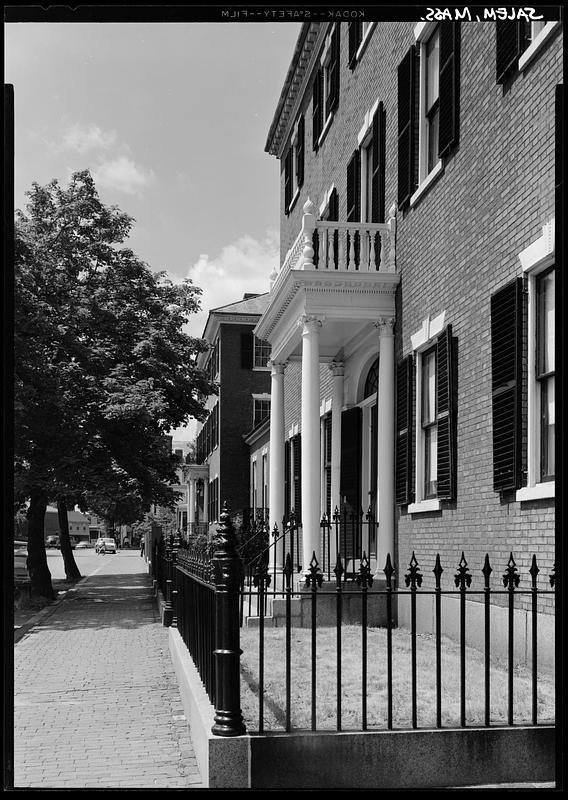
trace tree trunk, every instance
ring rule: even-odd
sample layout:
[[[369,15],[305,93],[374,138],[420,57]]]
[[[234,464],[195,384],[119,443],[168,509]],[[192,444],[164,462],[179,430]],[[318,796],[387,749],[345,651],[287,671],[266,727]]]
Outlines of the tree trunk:
[[[58,499],[57,503],[58,517],[60,533],[60,545],[63,558],[66,576],[67,581],[76,582],[82,578],[81,574],[76,564],[71,546],[68,521],[68,511],[65,499]]]
[[[47,498],[44,492],[38,488],[31,491],[29,508],[27,512],[28,526],[28,571],[30,575],[32,595],[43,597],[50,599],[55,599],[45,548],[44,528],[47,503]]]

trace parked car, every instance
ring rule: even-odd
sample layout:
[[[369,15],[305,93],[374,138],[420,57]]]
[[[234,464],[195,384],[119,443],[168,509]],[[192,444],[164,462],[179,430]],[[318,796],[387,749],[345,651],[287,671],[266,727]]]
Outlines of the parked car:
[[[78,542],[75,548],[76,549],[82,549],[91,548],[93,545],[89,542],[85,541],[81,541],[79,542]]]
[[[95,550],[97,554],[111,553],[116,554],[117,550],[115,540],[109,537],[104,537],[97,540],[97,542],[95,546]]]
[[[60,548],[59,537],[55,535],[51,535],[47,537],[46,542],[46,548]]]
[[[14,540],[14,579],[16,583],[29,580],[29,575],[27,567],[28,552],[27,547],[27,542],[20,540]]]

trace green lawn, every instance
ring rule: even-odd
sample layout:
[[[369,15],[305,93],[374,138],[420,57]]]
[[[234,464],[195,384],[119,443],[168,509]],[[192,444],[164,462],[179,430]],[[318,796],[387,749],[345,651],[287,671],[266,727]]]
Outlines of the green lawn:
[[[285,628],[266,628],[265,633],[264,684],[264,730],[284,730],[286,705]],[[360,628],[346,625],[342,629],[342,730],[362,730],[362,649]],[[321,628],[317,630],[316,725],[318,730],[335,730],[337,718],[336,628]],[[291,634],[291,724],[294,729],[310,729],[312,696],[311,671],[311,629],[293,628]],[[387,725],[387,684],[386,629],[369,627],[367,649],[367,717],[369,729],[384,729]],[[393,726],[398,729],[412,727],[411,636],[405,629],[394,629],[393,634]],[[417,725],[422,728],[436,727],[436,661],[434,636],[417,635]],[[241,628],[241,707],[249,731],[258,730],[259,633],[256,628]],[[442,642],[442,724],[448,727],[460,727],[460,670],[459,645],[444,636]],[[483,654],[471,648],[466,649],[466,720],[468,725],[484,725],[485,695]],[[494,663],[491,669],[491,724],[507,724],[508,704],[508,678],[506,665]],[[530,670],[517,666],[514,677],[514,724],[531,723],[532,707],[532,686]],[[554,677],[543,672],[538,679],[538,722],[552,721],[554,717]]]

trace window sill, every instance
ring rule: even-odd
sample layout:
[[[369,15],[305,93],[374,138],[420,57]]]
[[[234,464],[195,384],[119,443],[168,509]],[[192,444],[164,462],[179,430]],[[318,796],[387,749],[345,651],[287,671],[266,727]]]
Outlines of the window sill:
[[[551,36],[556,28],[560,25],[560,21],[555,21],[551,22],[547,22],[545,26],[536,38],[535,40],[519,58],[518,67],[519,71],[526,69],[536,56]]]
[[[530,487],[524,487],[516,491],[516,500],[520,502],[542,499],[555,498],[555,481],[550,481],[548,482],[540,483]]]
[[[409,514],[415,514],[426,513],[440,510],[441,506],[441,502],[436,499],[432,499],[428,500],[423,500],[415,503],[409,504],[407,510]]]
[[[292,211],[300,195],[300,191],[298,187],[288,207],[287,213],[290,214]]]
[[[253,370],[254,371],[271,372],[271,368],[267,366],[255,366],[254,365]]]
[[[374,22],[369,25],[361,42],[360,43],[355,56],[355,60],[354,67],[358,64],[367,46],[370,39],[372,33],[377,24],[378,23]]]
[[[326,121],[322,131],[318,139],[317,144],[319,150],[324,140],[331,125],[334,114],[333,110],[328,117]]]
[[[429,188],[443,170],[443,165],[442,160],[439,160],[436,165],[422,182],[414,193],[410,199],[410,206],[412,207],[417,203],[420,198]]]

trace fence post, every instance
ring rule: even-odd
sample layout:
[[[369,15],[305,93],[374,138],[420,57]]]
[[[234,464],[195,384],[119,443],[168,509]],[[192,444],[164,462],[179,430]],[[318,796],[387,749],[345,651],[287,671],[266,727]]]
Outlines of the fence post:
[[[167,627],[172,626],[173,616],[172,593],[172,562],[173,536],[166,537],[165,554],[165,577],[166,599],[163,618],[163,625]]]
[[[171,554],[171,580],[172,578],[171,591],[172,619],[171,622],[172,627],[177,627],[178,621],[178,600],[177,577],[177,559],[178,553],[181,543],[181,538],[179,528],[173,538],[173,542]]]
[[[237,736],[246,733],[240,706],[240,653],[239,604],[239,587],[241,579],[242,563],[236,550],[236,539],[225,501],[220,517],[212,562],[215,587],[215,612],[216,626],[214,658],[215,662],[215,712],[212,733],[221,736]]]

